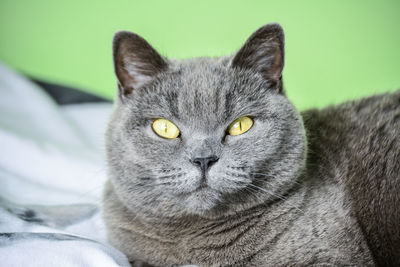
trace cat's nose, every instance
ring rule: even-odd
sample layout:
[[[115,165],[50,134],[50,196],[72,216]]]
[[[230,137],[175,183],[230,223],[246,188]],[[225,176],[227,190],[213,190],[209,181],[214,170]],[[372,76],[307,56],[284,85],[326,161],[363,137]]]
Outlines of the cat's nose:
[[[204,174],[212,164],[213,165],[216,161],[217,162],[219,158],[216,156],[211,156],[209,157],[200,157],[192,159],[191,162],[195,165],[199,166],[201,169]]]

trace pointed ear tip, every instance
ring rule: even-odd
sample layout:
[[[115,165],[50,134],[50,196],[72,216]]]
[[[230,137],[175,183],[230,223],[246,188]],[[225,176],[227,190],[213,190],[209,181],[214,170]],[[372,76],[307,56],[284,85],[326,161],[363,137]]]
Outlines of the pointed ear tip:
[[[114,34],[112,43],[113,47],[113,51],[115,52],[119,46],[121,40],[126,39],[130,34],[130,32],[126,31],[118,31]]]
[[[142,39],[140,36],[134,33],[129,31],[122,30],[120,31],[115,32],[112,43],[112,45],[114,56],[116,55],[122,46],[121,45],[125,43],[126,45],[124,46],[125,48],[127,44],[129,47],[129,43],[133,43],[138,40]]]
[[[114,33],[113,42],[115,44],[120,42],[121,40],[129,38],[133,38],[137,36],[136,34],[129,31],[121,30]]]
[[[284,37],[284,31],[282,27],[279,23],[273,22],[275,23],[270,23],[266,24],[259,28],[259,31],[271,33],[273,33],[282,38]]]
[[[272,22],[274,23],[269,23],[262,26],[260,27],[263,28],[267,28],[271,30],[276,30],[283,31],[283,29],[281,25],[282,24],[280,24],[276,22]]]
[[[268,27],[273,28],[277,29],[282,30],[282,28],[281,24],[276,22],[271,22],[273,23],[269,23],[263,26],[270,26]]]

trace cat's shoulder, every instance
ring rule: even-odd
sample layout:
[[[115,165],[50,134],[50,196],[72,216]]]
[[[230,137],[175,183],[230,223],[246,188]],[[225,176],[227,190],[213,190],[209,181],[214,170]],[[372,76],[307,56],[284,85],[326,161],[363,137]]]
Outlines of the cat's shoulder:
[[[339,105],[330,106],[323,109],[313,109],[302,112],[302,115],[309,145],[311,152],[322,154],[334,161],[340,160],[362,154],[366,154],[364,161],[373,158],[368,154],[375,153],[379,153],[390,157],[390,151],[396,151],[396,148],[400,149],[400,89],[394,92],[381,94],[346,102]]]
[[[307,134],[310,161],[311,160],[317,161],[316,164],[334,164],[339,167],[346,168],[349,172],[353,171],[351,167],[354,163],[359,171],[370,172],[373,167],[375,171],[387,171],[400,167],[400,90],[390,93],[386,93],[346,102],[342,104],[328,107],[323,109],[315,109],[306,111],[302,113],[304,124]]]
[[[368,97],[319,110],[309,110],[302,113],[307,134],[309,150],[308,160],[310,169],[319,176],[331,177],[344,185],[360,225],[378,264],[384,266],[400,265],[400,210],[400,90],[397,91]]]
[[[396,130],[400,130],[400,89],[394,92],[381,94],[347,102],[337,105],[327,107],[323,109],[312,109],[301,112],[308,135],[312,138],[316,137],[320,134],[325,134],[329,131],[328,135],[334,135],[338,138],[354,137],[350,134],[360,134],[357,130],[364,130],[363,135],[374,131],[383,127],[387,127]]]

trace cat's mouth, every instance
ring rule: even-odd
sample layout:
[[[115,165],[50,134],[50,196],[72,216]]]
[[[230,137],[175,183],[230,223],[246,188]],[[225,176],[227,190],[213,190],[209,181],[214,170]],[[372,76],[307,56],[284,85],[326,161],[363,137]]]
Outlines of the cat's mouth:
[[[205,190],[210,189],[210,188],[207,183],[206,181],[202,181],[200,185],[194,190],[191,192],[194,193],[199,192]]]
[[[200,196],[204,194],[208,194],[215,191],[208,183],[206,179],[207,178],[203,178],[196,187],[188,188],[187,187],[188,190],[181,191],[176,194],[178,196],[184,198],[191,196]]]
[[[212,190],[211,186],[210,188],[206,183],[201,183],[198,187],[193,190],[188,191],[184,192],[180,192],[179,195],[183,197],[190,195],[196,194],[207,191]]]

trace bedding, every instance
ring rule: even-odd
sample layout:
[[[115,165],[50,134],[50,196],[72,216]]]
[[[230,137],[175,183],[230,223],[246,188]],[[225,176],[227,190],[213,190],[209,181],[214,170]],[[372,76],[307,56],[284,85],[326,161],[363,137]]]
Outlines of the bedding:
[[[60,105],[38,85],[0,63],[0,260],[1,266],[130,266],[126,256],[106,242],[106,231],[101,212],[101,195],[106,176],[103,139],[105,125],[112,108],[111,102],[81,102],[77,104]]]

